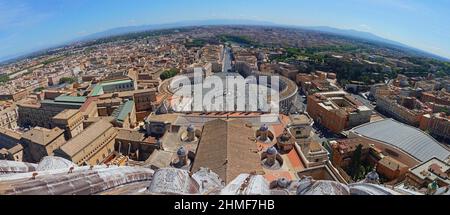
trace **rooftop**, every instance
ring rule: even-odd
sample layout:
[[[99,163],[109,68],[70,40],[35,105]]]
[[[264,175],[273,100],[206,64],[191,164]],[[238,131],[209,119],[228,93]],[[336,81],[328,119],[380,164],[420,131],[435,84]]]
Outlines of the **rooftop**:
[[[227,121],[219,119],[205,123],[203,134],[196,152],[196,156],[192,168],[192,172],[196,172],[202,167],[208,168],[217,173],[225,182],[229,182],[240,174],[244,173],[261,172],[262,168],[260,164],[260,157],[257,152],[258,150],[254,140],[251,139],[254,137],[254,131],[251,127],[247,127],[245,121],[239,119]]]
[[[156,92],[156,90],[155,88],[151,88],[149,89],[141,89],[130,91],[126,91],[110,93],[103,94],[98,97],[101,99],[111,98],[115,96],[116,96],[119,98],[130,98],[137,94],[145,93],[149,93]]]
[[[99,84],[98,84],[92,89],[91,94],[91,96],[95,96],[93,97],[98,96],[104,94],[102,86]]]
[[[116,138],[116,139],[127,140],[133,141],[135,142],[139,142],[144,140],[145,138],[145,134],[138,131],[125,129],[118,129],[118,134]]]
[[[75,103],[83,103],[85,102],[87,98],[83,96],[70,96],[62,95],[57,97],[56,97],[54,101],[56,102],[60,102]]]
[[[356,127],[351,130],[353,133],[383,142],[398,148],[404,151],[420,161],[425,161],[434,157],[444,160],[450,156],[450,151],[433,138],[424,132],[414,127],[403,124],[392,119],[387,119],[369,123]]]
[[[1,127],[0,128],[0,134],[5,135],[11,138],[18,140],[20,140],[21,137],[21,133],[11,130]]]
[[[42,104],[53,105],[60,105],[73,106],[74,109],[79,109],[83,104],[84,103],[72,102],[58,102],[54,100],[44,100],[40,103]],[[39,108],[39,106],[36,106],[36,108]],[[32,105],[31,107],[33,107]]]
[[[117,110],[117,112],[113,113],[113,116],[115,116],[117,120],[121,122],[125,121],[125,120],[129,113],[131,113],[133,109],[134,105],[134,101],[130,100],[121,105]],[[115,115],[116,114],[118,115]]]
[[[73,109],[66,109],[55,116],[54,119],[68,119],[72,117],[78,113],[80,111]]]
[[[173,157],[173,153],[171,152],[160,150],[155,150],[145,162],[145,166],[153,169],[156,168],[163,168],[170,167]]]
[[[355,138],[352,138],[335,140],[337,143],[336,147],[338,148],[341,153],[351,152],[355,150],[356,150],[357,146],[360,145],[361,145],[363,149],[369,148],[371,144],[372,144],[375,142],[369,139],[358,137]]]
[[[89,123],[93,123],[103,120],[105,120],[111,123],[114,122],[114,117],[108,116],[104,116],[100,117],[90,117],[84,120],[84,122]]]
[[[79,110],[82,112],[84,112],[88,110],[91,106],[92,103],[98,100],[96,99],[98,98],[93,97],[89,97],[86,101],[80,108]]]
[[[47,145],[64,133],[64,130],[63,130],[59,128],[48,129],[46,128],[36,127],[31,130],[23,134],[23,138],[24,138],[38,144],[45,146]]]
[[[388,156],[384,156],[379,162],[379,163],[393,171],[405,168],[407,168],[408,167],[404,164],[398,161],[391,157]]]
[[[306,115],[302,114],[297,114],[295,115],[290,115],[290,119],[293,124],[311,124],[313,122],[311,118]]]
[[[167,122],[172,124],[177,120],[180,115],[178,114],[163,114],[159,115],[150,115],[147,117],[147,121],[158,122]]]
[[[450,175],[449,177],[450,169],[450,165],[441,160],[437,158],[432,158],[427,161],[411,169],[410,172],[422,179],[428,178],[432,181],[438,179],[442,180],[448,184],[450,184]]]
[[[132,83],[132,80],[119,80],[115,81],[111,81],[103,82],[99,85],[103,86],[101,87],[113,85],[123,84]]]
[[[67,155],[72,156],[76,154],[92,143],[92,142],[100,136],[103,135],[104,132],[113,127],[113,125],[107,121],[103,120],[101,120],[97,122],[90,126],[81,133],[70,140],[65,144],[61,147],[61,150],[67,154]]]

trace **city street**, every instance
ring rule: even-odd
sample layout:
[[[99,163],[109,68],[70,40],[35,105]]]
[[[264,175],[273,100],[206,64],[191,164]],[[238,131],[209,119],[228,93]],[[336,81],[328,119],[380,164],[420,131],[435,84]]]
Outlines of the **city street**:
[[[293,101],[293,107],[292,107],[290,112],[293,114],[296,113],[301,113],[306,112],[306,96],[305,96],[299,91],[297,95],[296,94],[297,98]]]
[[[376,109],[375,108],[375,107],[376,106],[372,105],[372,102],[366,99],[360,95],[352,94],[351,94],[353,97],[359,101],[372,110]]]
[[[232,61],[231,56],[231,51],[229,47],[225,47],[224,49],[223,58],[223,67],[222,72],[227,72],[232,69],[232,64],[231,66]]]

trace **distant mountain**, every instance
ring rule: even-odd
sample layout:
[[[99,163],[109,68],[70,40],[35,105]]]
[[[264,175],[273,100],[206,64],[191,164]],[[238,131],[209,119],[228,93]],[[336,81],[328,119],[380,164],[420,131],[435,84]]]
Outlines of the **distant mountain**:
[[[374,42],[392,46],[393,47],[408,51],[424,57],[428,57],[450,62],[450,59],[445,58],[401,43],[391,40],[383,38],[371,33],[362,31],[341,29],[324,26],[301,26],[277,24],[275,23],[265,21],[245,20],[235,19],[237,20],[225,19],[216,19],[212,20],[195,20],[162,24],[145,25],[135,26],[129,26],[114,28],[109,30],[96,33],[69,41],[65,44],[70,44],[72,43],[93,40],[120,35],[137,32],[185,27],[204,26],[236,25],[257,26],[267,26],[291,28],[301,29],[331,34]],[[15,56],[1,57],[0,62],[8,60],[9,63],[13,59],[10,58],[18,59],[17,55],[13,55]]]
[[[71,42],[76,42],[100,39],[102,38],[121,35],[129,33],[140,32],[152,30],[158,30],[183,27],[204,26],[236,25],[261,26],[267,26],[280,27],[295,28],[331,34],[365,40],[373,42],[385,44],[411,52],[413,52],[420,56],[433,58],[446,61],[450,61],[449,59],[412,47],[393,40],[386,39],[371,33],[349,29],[341,29],[325,26],[301,26],[277,24],[272,22],[265,21],[245,20],[240,20],[216,19],[214,20],[195,20],[163,24],[131,26],[115,28],[83,37],[77,39]]]
[[[400,46],[406,46],[403,44],[398,42],[383,38],[371,33],[367,32],[359,31],[351,29],[341,29],[325,26],[315,26],[311,27],[300,27],[300,28],[321,32],[328,33],[345,36],[350,37],[359,38],[371,41],[380,42],[393,45]]]
[[[0,57],[0,65],[11,63],[15,61],[19,58],[28,54],[28,52],[20,52],[22,53],[18,53],[13,55],[9,55],[2,57]]]
[[[130,26],[114,28],[109,30],[93,34],[76,39],[74,42],[99,39],[107,37],[116,36],[125,34],[130,33],[147,31],[152,30],[158,30],[176,28],[184,27],[203,26],[209,26],[232,25],[238,25],[261,26],[271,26],[276,24],[269,22],[249,20],[222,20],[219,19],[215,20],[196,20],[179,22],[164,24],[145,25],[135,26]]]
[[[450,61],[450,59],[419,49],[406,45],[402,43],[384,38],[368,32],[359,31],[350,29],[341,29],[325,26],[304,27],[298,26],[291,26],[291,27],[304,29],[309,30],[326,33],[349,37],[353,38],[366,40],[370,42],[375,42],[380,43],[402,49],[411,52],[413,52],[420,56],[433,58],[445,61]]]

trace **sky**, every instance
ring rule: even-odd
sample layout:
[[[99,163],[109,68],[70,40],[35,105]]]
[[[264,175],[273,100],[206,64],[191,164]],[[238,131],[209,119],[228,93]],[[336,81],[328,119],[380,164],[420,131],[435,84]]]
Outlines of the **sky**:
[[[0,60],[9,57],[45,48],[87,35],[117,27],[138,25],[171,23],[180,21],[218,19],[241,19],[273,22],[279,24],[306,26],[326,26],[370,32],[382,37],[393,40],[442,56],[450,58],[450,0],[295,0],[0,0]]]

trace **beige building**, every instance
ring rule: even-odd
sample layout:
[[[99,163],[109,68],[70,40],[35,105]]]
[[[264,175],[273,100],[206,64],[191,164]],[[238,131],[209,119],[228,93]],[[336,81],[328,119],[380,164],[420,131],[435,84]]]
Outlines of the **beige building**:
[[[21,137],[21,133],[15,132],[15,131],[0,127],[0,148],[4,148],[8,149],[14,147],[19,141]]]
[[[134,93],[134,97],[133,99],[135,103],[137,113],[138,112],[145,111],[149,111],[153,110],[153,104],[157,101],[156,94],[156,90],[154,89],[147,89],[143,90],[139,90]]]
[[[21,100],[25,98],[29,95],[29,91],[25,89],[21,90],[20,90],[9,93],[3,94],[0,95],[0,100],[12,100],[16,102]]]
[[[157,143],[155,138],[150,137],[146,137],[145,133],[142,133],[138,131],[125,129],[118,129],[118,134],[115,140],[115,150],[121,154],[126,155],[132,159],[138,161],[144,161],[148,159],[155,149],[159,149],[161,147]]]
[[[77,110],[71,109],[67,109],[53,117],[53,122],[54,126],[58,127],[65,130],[64,135],[66,140],[68,140],[74,137],[83,131],[83,120],[84,118],[81,112]]]
[[[115,118],[115,120],[114,124],[116,127],[125,128],[132,128],[136,127],[137,123],[136,118],[136,111],[134,103],[134,101],[130,100],[126,101],[117,108],[111,115],[111,116]]]
[[[96,104],[97,106],[98,116],[110,116],[121,104],[122,100],[121,98],[113,97],[115,98],[101,99],[97,100]]]
[[[22,145],[18,144],[12,148],[9,149],[3,148],[0,149],[0,160],[11,160],[21,162],[23,161],[23,149]]]
[[[21,103],[23,104],[18,104],[19,108],[18,111],[19,119],[18,121],[20,126],[26,127],[29,126],[34,127],[32,126],[37,126],[49,128],[51,127],[51,121],[52,117],[59,113],[58,112],[58,111],[47,110],[43,108],[42,109],[40,104],[25,103]]]
[[[372,114],[372,110],[365,106],[345,92],[341,91],[331,92],[318,93],[308,96],[307,111],[313,120],[335,133],[339,133],[346,129],[350,128],[369,122]]]
[[[13,104],[13,105],[4,109],[0,111],[0,127],[11,129],[13,129],[17,128],[17,121],[18,115],[17,106]]]
[[[9,160],[22,161],[23,157],[23,147],[19,143],[21,136],[21,134],[17,132],[4,128],[0,127],[0,160]]]
[[[141,89],[132,91],[118,92],[114,93],[104,94],[98,97],[97,98],[98,116],[107,116],[111,115],[114,110],[118,108],[120,104],[125,102],[127,100],[133,100],[136,112],[139,117],[138,118],[139,121],[143,121],[144,118],[149,115],[152,110],[154,110],[157,101],[156,96],[156,88],[150,89]]]
[[[450,116],[448,116],[444,113],[437,113],[433,114],[425,114],[421,119],[420,124],[420,128],[425,131],[427,131],[432,135],[443,139],[449,141],[450,139]]]
[[[44,157],[53,155],[53,152],[60,147],[65,143],[64,134],[64,130],[59,128],[49,129],[38,127],[36,127],[31,130],[23,134],[20,143],[24,146],[25,150],[24,155],[26,161],[31,162],[38,162]]]
[[[86,100],[86,102],[79,108],[80,112],[82,112],[84,118],[86,119],[92,117],[98,117],[99,115],[97,107],[97,98],[93,97],[91,97]]]
[[[432,112],[432,110],[415,98],[410,97],[394,96],[381,96],[377,98],[377,109],[382,113],[384,113],[401,122],[418,127],[420,124],[421,117],[425,114],[428,114]]]
[[[80,109],[86,101],[86,97],[70,96],[60,96],[53,100],[44,100],[40,102],[32,101],[25,101],[18,104],[18,122],[20,126],[26,127],[31,126],[29,127],[40,126],[38,127],[52,128],[52,118],[61,112],[67,109]]]
[[[104,120],[100,120],[87,128],[81,133],[75,137],[70,140],[54,153],[56,155],[70,160],[78,165],[96,165],[104,162],[107,157],[114,152],[114,147],[115,139],[117,135],[117,131],[112,124]]]
[[[308,138],[311,136],[313,121],[308,115],[301,114],[297,114],[295,115],[290,115],[290,122],[289,126],[290,132],[294,135],[297,140],[300,140]]]
[[[447,163],[437,158],[433,158],[429,160],[424,162],[409,170],[409,171],[406,175],[406,179],[405,183],[411,186],[413,186],[419,189],[425,188],[434,181],[436,181],[439,187],[444,187],[450,185],[450,165]]]

